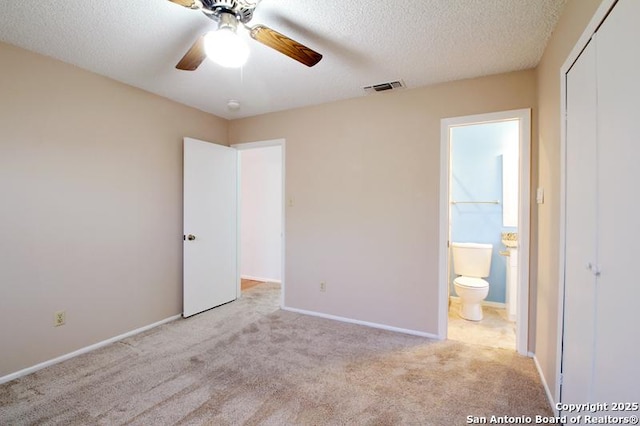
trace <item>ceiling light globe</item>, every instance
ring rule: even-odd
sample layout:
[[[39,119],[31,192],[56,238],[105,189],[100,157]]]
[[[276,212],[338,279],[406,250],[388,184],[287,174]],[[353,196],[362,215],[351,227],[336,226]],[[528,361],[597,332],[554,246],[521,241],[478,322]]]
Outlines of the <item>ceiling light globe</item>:
[[[245,64],[249,55],[249,49],[245,42],[230,28],[223,28],[207,33],[204,37],[204,47],[206,56],[223,67],[236,68]]]

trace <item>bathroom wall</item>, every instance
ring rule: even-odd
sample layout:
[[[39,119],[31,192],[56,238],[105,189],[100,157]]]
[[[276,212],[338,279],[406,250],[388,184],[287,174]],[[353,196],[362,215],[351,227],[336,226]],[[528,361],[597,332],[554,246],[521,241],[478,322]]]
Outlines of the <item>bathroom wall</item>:
[[[452,129],[451,146],[452,173],[451,180],[451,201],[488,201],[497,200],[500,204],[451,204],[451,241],[462,242],[488,243],[493,245],[491,272],[488,278],[490,289],[486,301],[505,303],[506,275],[506,261],[499,253],[504,247],[501,242],[501,232],[516,232],[517,228],[503,226],[503,178],[510,180],[514,179],[510,173],[503,173],[503,157],[513,150],[513,146],[518,146],[518,121],[501,122],[457,127]],[[453,288],[451,294],[455,295]]]

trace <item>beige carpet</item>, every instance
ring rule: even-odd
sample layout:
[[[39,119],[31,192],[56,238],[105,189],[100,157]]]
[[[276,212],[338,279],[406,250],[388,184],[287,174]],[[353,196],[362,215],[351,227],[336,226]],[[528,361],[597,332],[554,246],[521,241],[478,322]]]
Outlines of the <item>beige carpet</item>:
[[[188,319],[176,321],[0,386],[0,424],[5,425],[121,425],[447,425],[464,425],[467,415],[488,416],[551,414],[532,360],[518,355],[513,351],[469,345],[453,341],[437,342],[422,338],[321,319],[278,310],[279,288],[273,284],[264,284],[248,290],[242,299]]]

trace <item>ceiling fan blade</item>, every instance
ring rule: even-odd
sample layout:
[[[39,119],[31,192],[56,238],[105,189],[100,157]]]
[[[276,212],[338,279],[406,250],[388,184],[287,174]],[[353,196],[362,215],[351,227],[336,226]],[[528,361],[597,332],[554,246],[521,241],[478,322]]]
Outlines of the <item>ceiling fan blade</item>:
[[[175,67],[180,70],[191,71],[196,70],[203,61],[205,59],[206,55],[204,48],[204,35],[199,37],[189,50],[183,57],[180,61]]]
[[[280,33],[263,25],[258,25],[250,28],[250,34],[252,38],[261,43],[276,50],[305,65],[311,67],[318,63],[322,58],[321,54],[303,45]]]
[[[195,0],[169,0],[169,1],[182,6],[192,9],[198,9],[198,7]]]

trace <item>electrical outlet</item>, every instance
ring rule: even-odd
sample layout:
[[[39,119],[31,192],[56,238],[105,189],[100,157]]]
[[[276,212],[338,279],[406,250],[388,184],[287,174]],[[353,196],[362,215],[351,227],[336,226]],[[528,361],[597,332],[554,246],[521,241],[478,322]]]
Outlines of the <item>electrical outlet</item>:
[[[320,282],[320,291],[322,292],[326,292],[326,282]]]
[[[66,312],[64,311],[56,311],[58,312],[54,312],[54,326],[61,326],[65,324],[66,320]]]

